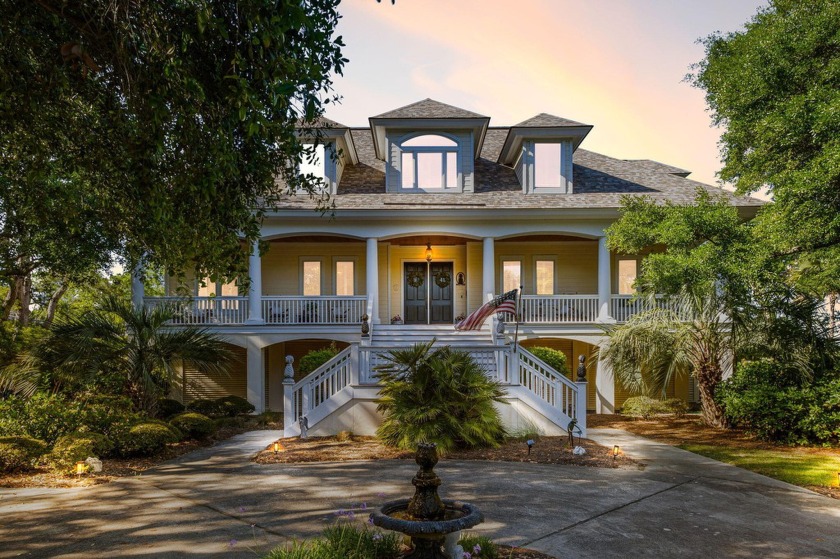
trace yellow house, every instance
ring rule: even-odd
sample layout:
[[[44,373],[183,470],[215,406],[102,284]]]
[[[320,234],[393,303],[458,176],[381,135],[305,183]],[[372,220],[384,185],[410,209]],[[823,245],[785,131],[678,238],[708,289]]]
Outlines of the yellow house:
[[[302,166],[300,171],[319,175],[336,206],[334,216],[322,216],[308,195],[289,196],[269,212],[262,226],[262,254],[256,243],[250,260],[251,292],[239,293],[235,285],[196,285],[193,298],[177,298],[174,285],[167,285],[167,297],[145,298],[146,305],[173,304],[180,310],[173,325],[198,323],[223,335],[241,353],[240,363],[228,377],[209,378],[183,370],[181,389],[184,400],[233,393],[247,398],[258,410],[285,410],[286,433],[297,434],[304,423],[315,434],[347,429],[359,433],[372,432],[378,421],[375,409],[377,387],[371,371],[383,351],[436,337],[440,343],[462,346],[505,385],[510,399],[501,411],[508,426],[534,425],[547,432],[561,432],[574,417],[585,430],[585,411],[612,412],[628,397],[604,365],[591,356],[604,339],[603,324],[625,321],[646,304],[633,298],[633,285],[641,256],[610,253],[603,232],[616,219],[624,195],[644,195],[661,202],[690,203],[699,187],[728,196],[744,217],[751,217],[761,204],[688,179],[689,172],[650,160],[619,160],[580,148],[592,126],[543,113],[514,126],[492,127],[488,117],[428,99],[369,118],[369,127],[353,128],[322,119],[316,161]],[[479,330],[456,333],[454,324],[496,296],[521,287],[518,326],[512,315],[496,315]],[[295,364],[307,351],[333,343],[342,350],[336,358],[304,378],[295,373]],[[536,344],[563,350],[573,371],[566,374],[552,369],[527,350]],[[669,395],[696,400],[695,388],[687,381],[670,386]],[[136,303],[142,304],[142,285],[134,281]],[[576,372],[582,355],[584,368]]]

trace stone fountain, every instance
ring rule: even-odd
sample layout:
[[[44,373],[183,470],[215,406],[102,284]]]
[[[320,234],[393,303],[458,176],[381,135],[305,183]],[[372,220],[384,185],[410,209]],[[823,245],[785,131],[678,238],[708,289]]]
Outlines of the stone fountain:
[[[398,500],[385,503],[380,510],[371,513],[371,519],[374,524],[385,529],[401,532],[411,537],[413,549],[404,559],[450,559],[442,549],[447,534],[473,527],[484,520],[482,513],[473,505],[466,503],[441,500],[436,490],[441,484],[441,479],[432,471],[438,460],[436,445],[420,443],[414,460],[420,467],[412,482],[416,489],[413,497],[409,500]]]

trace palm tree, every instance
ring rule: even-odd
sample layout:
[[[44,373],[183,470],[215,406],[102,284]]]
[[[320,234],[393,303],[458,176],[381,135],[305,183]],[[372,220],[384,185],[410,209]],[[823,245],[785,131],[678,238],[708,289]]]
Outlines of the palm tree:
[[[180,361],[205,373],[225,373],[233,355],[222,343],[220,339],[203,328],[192,327],[166,328],[166,324],[173,316],[173,310],[164,307],[135,309],[130,303],[109,296],[93,311],[62,319],[54,324],[48,337],[18,364],[4,372],[5,384],[0,378],[0,389],[13,389],[24,394],[31,393],[40,385],[49,384],[53,390],[88,384],[101,375],[108,375],[119,380],[126,395],[130,396],[136,407],[149,413],[154,413],[158,398],[165,395],[175,374],[174,364]]]
[[[377,374],[382,383],[377,409],[383,414],[383,421],[376,434],[388,445],[412,450],[420,442],[436,442],[439,449],[443,453],[458,447],[474,447],[497,446],[505,434],[499,415],[493,404],[502,401],[503,392],[499,384],[488,377],[483,369],[465,352],[456,350],[446,346],[433,351],[433,341],[426,343],[420,343],[408,349],[394,349],[383,356],[388,363],[377,368]]]
[[[706,424],[720,428],[728,427],[724,411],[714,398],[716,388],[723,379],[723,371],[731,367],[735,348],[735,342],[731,324],[721,312],[722,306],[719,295],[712,293],[694,294],[685,292],[673,299],[676,304],[670,309],[659,308],[653,303],[651,309],[634,315],[624,324],[606,329],[608,341],[599,351],[599,357],[611,366],[616,379],[631,392],[654,396],[661,394],[674,376],[693,374],[697,381],[700,394],[702,417]]]

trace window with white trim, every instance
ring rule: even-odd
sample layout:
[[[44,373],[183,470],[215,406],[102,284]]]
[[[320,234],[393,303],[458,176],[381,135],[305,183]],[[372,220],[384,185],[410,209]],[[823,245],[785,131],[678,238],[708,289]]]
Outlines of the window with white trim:
[[[561,159],[561,143],[554,143],[538,142],[534,144],[534,188],[558,188],[562,186]]]
[[[502,262],[502,274],[503,272],[502,282],[503,288],[502,292],[505,293],[514,289],[519,289],[522,282],[522,265],[520,260],[506,260]]]
[[[335,295],[340,296],[351,296],[355,295],[355,261],[337,261],[335,264]]]
[[[322,292],[322,264],[320,260],[305,261],[302,262],[302,291],[304,296],[320,296]]]
[[[554,291],[555,269],[554,271],[555,262],[552,260],[536,260],[535,265],[536,288],[535,291],[537,295],[553,295]]]
[[[635,293],[634,284],[637,277],[637,261],[634,259],[620,259],[618,262],[618,294],[625,295],[631,295]]]
[[[400,184],[403,189],[434,190],[453,189],[458,188],[458,143],[450,138],[435,134],[424,134],[407,139],[400,144],[400,158],[401,180]]]
[[[298,166],[300,175],[312,175],[321,181],[321,185],[320,189],[328,188],[329,180],[327,169],[328,158],[330,157],[330,153],[324,144],[319,144],[305,143],[303,152],[301,155],[301,160]]]

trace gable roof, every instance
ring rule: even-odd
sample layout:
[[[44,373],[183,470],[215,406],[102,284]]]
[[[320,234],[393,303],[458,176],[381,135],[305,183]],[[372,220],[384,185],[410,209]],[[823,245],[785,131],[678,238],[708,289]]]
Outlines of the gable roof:
[[[541,113],[515,125],[511,128],[526,127],[556,128],[567,127],[571,127],[590,126],[579,122],[546,113]]]
[[[297,128],[331,128],[348,129],[349,127],[323,116],[320,116],[313,121],[308,122],[301,118],[297,120]]]
[[[371,117],[373,119],[420,119],[467,118],[490,118],[485,116],[457,107],[434,100],[430,98],[429,98]]]

